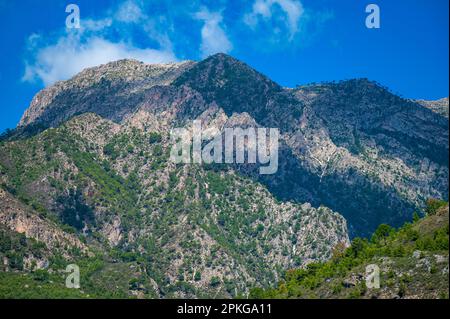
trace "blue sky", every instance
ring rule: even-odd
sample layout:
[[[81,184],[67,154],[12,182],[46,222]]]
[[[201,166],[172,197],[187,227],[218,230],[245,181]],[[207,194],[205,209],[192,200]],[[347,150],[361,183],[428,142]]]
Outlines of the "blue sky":
[[[218,51],[228,53],[244,61],[282,85],[289,87],[305,83],[365,77],[379,82],[401,95],[410,98],[436,99],[448,96],[449,68],[448,62],[449,52],[448,0],[213,0],[165,0],[73,0],[69,1],[55,0],[0,0],[0,89],[0,131],[15,126],[34,95],[41,89],[57,81],[69,78],[84,68],[122,58],[134,58],[150,63],[176,61],[188,59],[199,60]],[[70,3],[78,4],[82,20],[80,29],[67,29],[65,23],[67,15],[65,8]],[[365,24],[367,4],[377,4],[381,12],[381,29],[368,29]]]

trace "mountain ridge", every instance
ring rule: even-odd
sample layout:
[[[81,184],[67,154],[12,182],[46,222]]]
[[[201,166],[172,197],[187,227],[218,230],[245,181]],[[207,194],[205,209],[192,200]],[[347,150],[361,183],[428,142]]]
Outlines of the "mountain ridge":
[[[323,203],[341,212],[352,224],[377,223],[360,220],[358,216],[361,212],[378,206],[375,198],[367,207],[356,207],[347,212],[348,200],[335,202],[342,195],[335,192],[340,188],[351,194],[355,190],[349,185],[356,184],[356,196],[360,202],[367,201],[364,194],[359,195],[361,188],[369,188],[368,192],[389,194],[383,201],[392,202],[394,210],[406,212],[411,216],[414,210],[419,210],[427,197],[448,197],[448,183],[444,181],[448,172],[448,123],[445,118],[416,102],[398,97],[374,81],[360,79],[304,86],[293,89],[285,89],[242,62],[224,54],[217,54],[199,62],[186,62],[164,66],[171,72],[149,72],[155,76],[146,81],[136,80],[134,67],[139,66],[137,75],[160,67],[146,65],[133,61],[115,62],[99,67],[102,70],[129,64],[133,66],[112,73],[122,75],[112,82],[105,82],[101,87],[89,86],[81,92],[63,90],[58,101],[43,105],[47,113],[41,120],[45,127],[57,124],[71,116],[85,112],[94,112],[119,123],[135,119],[143,125],[143,118],[159,131],[166,131],[176,126],[180,128],[203,114],[209,114],[209,120],[223,128],[222,110],[228,118],[234,114],[248,113],[258,126],[278,127],[282,131],[281,150],[286,163],[281,163],[280,177],[269,180],[256,176],[245,168],[245,172],[268,186],[279,199],[313,203],[316,207]],[[410,193],[411,182],[397,179],[406,176],[418,185],[417,195]],[[406,215],[396,220],[383,218],[379,220],[398,225],[407,219]],[[380,214],[381,206],[362,218],[371,219]],[[371,233],[375,226],[355,226],[367,234]],[[33,102],[25,117],[41,106]],[[96,75],[94,82],[101,84],[102,76]],[[425,183],[434,183],[431,189],[424,189]],[[92,68],[87,72],[94,75],[98,68]],[[38,112],[30,118],[40,119]],[[288,192],[283,185],[292,184]],[[291,172],[295,173],[299,181],[294,180]],[[381,177],[381,181],[373,181],[373,173],[376,179]],[[331,177],[337,169],[338,175]],[[383,167],[376,162],[385,163]],[[358,174],[351,178],[354,171]]]
[[[160,65],[146,65],[137,61],[123,60],[88,69],[73,78],[45,89],[35,96],[17,129],[0,139],[1,230],[22,248],[17,251],[11,250],[7,239],[5,245],[6,269],[16,272],[59,271],[68,263],[75,261],[92,270],[83,280],[90,285],[99,285],[103,290],[90,290],[96,296],[112,290],[98,278],[115,278],[120,284],[120,296],[172,298],[233,297],[247,294],[252,286],[270,287],[289,268],[305,267],[309,264],[330,259],[336,246],[349,246],[351,237],[369,237],[381,223],[399,226],[412,219],[414,211],[424,214],[426,198],[448,199],[448,120],[433,108],[397,96],[377,83],[366,79],[308,85],[290,89],[283,88],[246,64],[224,54],[218,54],[202,61]],[[179,165],[170,161],[171,138],[170,130],[183,127],[191,135],[193,121],[200,121],[203,127],[222,135],[226,128],[276,127],[280,130],[278,171],[272,175],[259,175],[259,164],[241,164]],[[20,243],[21,233],[45,246],[35,250],[33,242]],[[52,237],[63,246],[53,252],[50,243]],[[115,272],[127,272],[126,278],[116,278]]]

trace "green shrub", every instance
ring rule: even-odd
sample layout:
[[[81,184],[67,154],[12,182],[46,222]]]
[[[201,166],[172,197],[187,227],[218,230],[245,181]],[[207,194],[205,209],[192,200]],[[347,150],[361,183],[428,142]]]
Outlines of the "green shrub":
[[[215,287],[219,285],[221,282],[220,278],[216,276],[213,276],[210,281],[210,285],[211,287]]]
[[[440,200],[431,198],[427,200],[426,204],[426,208],[425,210],[427,215],[431,216],[436,214],[437,211],[442,207],[446,206],[448,203],[442,200]]]
[[[150,145],[151,144],[160,143],[162,141],[162,137],[159,133],[153,132],[151,132],[149,138]]]

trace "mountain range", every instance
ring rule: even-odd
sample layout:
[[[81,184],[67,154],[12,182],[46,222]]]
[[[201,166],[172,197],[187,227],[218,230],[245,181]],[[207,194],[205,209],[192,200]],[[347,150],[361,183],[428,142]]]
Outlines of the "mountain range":
[[[330,259],[337,245],[349,246],[353,237],[369,237],[382,223],[397,227],[412,219],[414,211],[422,215],[427,198],[448,199],[448,98],[437,101],[414,101],[397,96],[378,83],[364,79],[304,85],[293,88],[284,88],[244,63],[224,54],[216,54],[202,61],[152,65],[133,60],[121,60],[85,70],[72,78],[44,89],[34,97],[15,130],[3,135],[0,144],[0,224],[4,246],[0,254],[3,258],[3,271],[45,274],[44,282],[56,281],[65,263],[76,263],[83,267],[81,285],[87,287],[85,293],[73,292],[76,296],[149,297],[234,297],[247,294],[255,286],[267,287],[278,281],[286,270]],[[280,129],[279,170],[273,175],[258,175],[258,165],[244,164],[222,165],[181,165],[170,162],[170,130],[180,127],[189,127],[194,119],[222,133],[225,128],[267,127]],[[50,285],[49,291],[65,293],[62,288]]]

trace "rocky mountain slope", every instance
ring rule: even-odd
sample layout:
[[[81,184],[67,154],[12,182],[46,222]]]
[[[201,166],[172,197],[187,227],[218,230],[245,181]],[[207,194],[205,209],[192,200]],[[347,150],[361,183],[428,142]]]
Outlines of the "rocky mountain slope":
[[[18,238],[2,245],[3,273],[0,279],[12,288],[2,293],[9,296],[21,285],[33,286],[33,273],[37,271],[40,285],[51,297],[54,290],[62,296],[151,297],[228,297],[247,294],[250,287],[273,285],[287,269],[329,259],[335,246],[349,246],[349,236],[369,236],[382,222],[397,226],[412,218],[413,211],[422,211],[424,200],[431,197],[448,199],[448,123],[446,118],[417,102],[401,99],[376,83],[363,79],[303,86],[292,89],[283,88],[247,65],[227,55],[219,54],[202,61],[150,66],[134,60],[123,60],[85,70],[70,80],[59,82],[37,94],[15,130],[0,140],[0,221],[4,238]],[[193,120],[200,120],[204,126],[220,134],[228,127],[264,127],[280,129],[279,171],[272,175],[258,175],[258,165],[179,165],[169,161],[171,128],[191,127]],[[69,292],[62,286],[61,271],[70,262],[82,265],[83,294]],[[30,249],[35,241],[40,249]],[[31,243],[24,242],[23,233]]]
[[[101,261],[101,268],[95,271],[105,277],[111,276],[111,269],[133,267],[133,274],[120,290],[123,296],[156,297],[234,296],[245,293],[257,282],[265,286],[274,282],[286,267],[301,266],[314,261],[328,259],[334,246],[340,243],[349,244],[346,222],[342,216],[325,207],[315,208],[308,204],[301,205],[276,200],[264,186],[238,174],[231,168],[220,166],[177,166],[168,160],[170,148],[168,135],[142,129],[134,117],[120,125],[90,112],[73,118],[56,129],[49,129],[30,138],[1,143],[1,165],[2,193],[0,222],[10,231],[23,234],[39,242],[44,249],[32,270],[44,268],[54,273],[60,271],[62,265],[72,262],[90,265]],[[27,250],[19,254],[7,250],[4,256],[5,270],[30,270],[25,261],[17,265],[10,260],[38,258]],[[101,291],[90,291],[91,295],[103,296],[112,291],[106,287]],[[92,276],[87,276],[85,283],[92,283]]]
[[[381,225],[374,234],[370,241],[358,238],[352,242],[352,246],[346,249],[336,249],[333,256],[332,260],[326,263],[310,264],[306,269],[294,270],[289,270],[277,289],[264,290],[259,288],[252,289],[251,297],[255,298],[330,298],[334,299],[351,298],[390,299],[449,299],[449,212],[448,203],[435,201],[429,207],[427,216],[423,219],[418,218],[412,223],[408,223],[399,229],[395,230],[386,225]],[[374,281],[367,276],[373,274],[374,266],[379,269],[379,287],[368,287],[365,280]],[[367,272],[368,265],[372,266]]]

